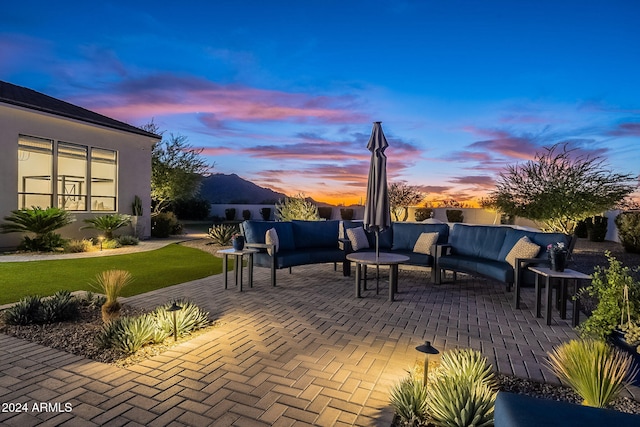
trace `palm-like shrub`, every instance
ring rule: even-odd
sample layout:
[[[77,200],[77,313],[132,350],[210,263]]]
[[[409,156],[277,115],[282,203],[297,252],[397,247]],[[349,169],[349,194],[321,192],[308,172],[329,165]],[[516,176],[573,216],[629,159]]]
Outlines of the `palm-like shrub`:
[[[603,341],[587,339],[588,340],[572,340],[557,347],[548,354],[548,361],[551,371],[565,384],[571,387],[576,393],[582,397],[584,405],[604,408],[617,397],[635,373],[632,369],[632,356],[613,348]]]
[[[129,272],[124,270],[114,270],[101,271],[96,277],[94,286],[101,290],[106,297],[106,301],[101,307],[103,322],[108,322],[119,316],[121,305],[117,300],[123,288],[132,282],[133,278]]]
[[[318,209],[314,204],[307,200],[303,193],[298,195],[284,198],[284,200],[279,200],[275,207],[276,211],[275,216],[278,221],[305,220],[320,220]]]
[[[57,208],[52,207],[44,209],[37,207],[31,207],[33,208],[16,210],[12,211],[11,215],[4,217],[6,223],[0,224],[0,232],[4,234],[17,232],[20,233],[27,233],[35,235],[34,237],[25,236],[21,245],[22,249],[34,251],[50,251],[58,247],[63,246],[64,240],[55,231],[75,221],[75,218],[67,211]]]
[[[492,425],[495,399],[497,394],[495,378],[490,365],[487,360],[480,352],[469,349],[451,350],[443,353],[440,366],[435,379],[430,383],[429,410],[433,423],[438,426],[453,426],[457,427],[476,426],[487,426]]]
[[[238,233],[239,231],[236,225],[220,224],[222,225],[216,225],[210,228],[209,227],[208,236],[212,241],[213,243],[224,246],[230,245],[232,239],[234,235]]]
[[[124,214],[109,214],[87,219],[83,220],[90,225],[81,227],[81,229],[94,229],[104,232],[105,239],[109,240],[113,239],[113,232],[118,229],[127,226],[131,223],[131,216]]]
[[[428,418],[428,394],[427,389],[423,383],[414,372],[409,372],[409,375],[396,384],[391,391],[390,402],[395,412],[400,418],[404,425],[413,426],[417,426],[425,423]]]

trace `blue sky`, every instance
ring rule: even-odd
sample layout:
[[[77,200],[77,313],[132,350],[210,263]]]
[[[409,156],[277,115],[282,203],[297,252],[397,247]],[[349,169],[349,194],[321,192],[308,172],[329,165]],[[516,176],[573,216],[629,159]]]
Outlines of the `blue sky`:
[[[375,1],[186,1],[164,6],[156,1],[57,2],[25,0],[4,5],[0,18],[0,79],[37,90],[138,126],[152,121],[168,132],[187,136],[191,145],[202,148],[214,167],[211,172],[232,173],[287,194],[305,193],[321,201],[350,204],[361,200],[365,194],[369,155],[366,147],[373,121],[381,121],[390,146],[387,151],[390,180],[421,186],[430,201],[449,198],[468,202],[492,189],[496,177],[505,166],[530,159],[545,147],[564,142],[584,153],[601,156],[615,172],[639,174],[640,154],[640,2],[632,0],[580,1]]]

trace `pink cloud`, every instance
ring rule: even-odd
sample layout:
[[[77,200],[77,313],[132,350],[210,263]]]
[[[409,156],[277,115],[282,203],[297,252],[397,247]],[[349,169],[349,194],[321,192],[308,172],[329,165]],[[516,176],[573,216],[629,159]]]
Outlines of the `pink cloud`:
[[[197,78],[163,74],[157,74],[140,79],[128,80],[115,86],[111,92],[82,98],[75,98],[74,102],[109,116],[127,120],[178,114],[205,114],[216,119],[208,123],[217,128],[221,122],[233,120],[250,122],[263,121],[287,121],[297,123],[315,122],[336,124],[369,121],[367,116],[357,111],[357,99],[351,96],[315,96],[303,93],[292,93],[247,87],[240,85],[223,85]]]
[[[614,136],[622,136],[622,137],[626,136],[639,137],[640,135],[640,123],[636,122],[632,122],[628,123],[622,123],[618,125],[615,129],[611,130],[608,134]]]

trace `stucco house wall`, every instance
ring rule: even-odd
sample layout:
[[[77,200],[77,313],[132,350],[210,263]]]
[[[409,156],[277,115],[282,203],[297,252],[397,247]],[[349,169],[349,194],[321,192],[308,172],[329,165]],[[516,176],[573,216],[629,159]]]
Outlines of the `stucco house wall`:
[[[131,204],[137,194],[141,198],[143,208],[142,225],[142,237],[149,237],[151,227],[150,222],[151,200],[150,194],[151,160],[152,146],[159,138],[114,128],[7,103],[0,100],[0,221],[18,207],[18,143],[19,135],[27,135],[99,148],[115,150],[118,158],[116,211],[108,212],[74,211],[75,222],[59,231],[64,238],[76,238],[97,236],[97,230],[79,230],[84,224],[83,219],[116,212],[132,214]],[[9,248],[17,246],[22,236],[19,232],[9,234],[0,234],[0,248]]]

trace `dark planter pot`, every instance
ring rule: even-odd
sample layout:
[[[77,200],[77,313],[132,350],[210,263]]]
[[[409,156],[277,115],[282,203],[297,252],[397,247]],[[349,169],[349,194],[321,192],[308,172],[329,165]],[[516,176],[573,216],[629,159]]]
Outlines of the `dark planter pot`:
[[[550,269],[554,271],[563,272],[566,266],[567,260],[567,252],[553,252],[549,254]]]
[[[619,330],[615,330],[609,338],[608,341],[615,347],[621,350],[626,353],[631,355],[633,360],[631,369],[636,371],[635,375],[632,379],[631,384],[635,386],[640,386],[640,355],[637,351],[636,347],[628,344],[624,339],[624,333]]]
[[[263,220],[265,221],[269,221],[271,216],[271,208],[261,208],[260,210],[260,214]]]
[[[230,221],[235,219],[236,213],[236,209],[234,208],[229,208],[225,210],[225,214],[226,220]]]
[[[345,208],[347,209],[340,209],[341,218],[344,220],[352,220],[354,215],[354,210],[349,208]]]
[[[243,236],[237,236],[232,240],[233,248],[238,251],[239,251],[243,250],[245,242],[245,240]]]

